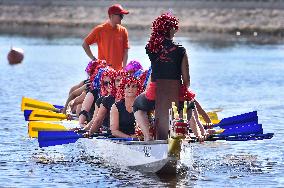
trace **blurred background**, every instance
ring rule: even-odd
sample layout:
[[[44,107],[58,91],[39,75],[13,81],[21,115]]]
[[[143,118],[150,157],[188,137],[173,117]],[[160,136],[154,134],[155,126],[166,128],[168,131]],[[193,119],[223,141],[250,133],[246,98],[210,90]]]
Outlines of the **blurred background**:
[[[109,6],[115,3],[120,3],[130,11],[130,15],[125,17],[123,23],[129,30],[138,31],[144,30],[148,33],[152,21],[161,13],[171,9],[176,16],[180,19],[181,32],[185,34],[191,33],[200,34],[220,34],[245,35],[249,37],[260,36],[263,40],[263,35],[274,36],[283,38],[284,20],[284,0],[177,0],[173,1],[165,0],[161,1],[155,0],[125,0],[121,1],[105,0],[0,0],[0,21],[1,25],[0,30],[1,34],[15,34],[39,36],[76,36],[80,37],[85,36],[87,31],[95,25],[102,23],[108,18],[106,13]]]

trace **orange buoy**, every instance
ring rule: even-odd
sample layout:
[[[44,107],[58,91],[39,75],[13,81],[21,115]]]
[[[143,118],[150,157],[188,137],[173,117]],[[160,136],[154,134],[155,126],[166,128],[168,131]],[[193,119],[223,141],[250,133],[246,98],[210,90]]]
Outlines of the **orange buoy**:
[[[9,64],[11,64],[12,65],[21,63],[24,57],[24,50],[20,48],[16,48],[12,47],[8,54],[7,59],[8,57]]]

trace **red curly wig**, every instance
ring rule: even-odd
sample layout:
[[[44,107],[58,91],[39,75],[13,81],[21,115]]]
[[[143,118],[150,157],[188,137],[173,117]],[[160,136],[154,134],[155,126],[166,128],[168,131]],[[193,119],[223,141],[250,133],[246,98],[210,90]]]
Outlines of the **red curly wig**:
[[[125,87],[128,85],[133,84],[137,85],[137,91],[136,96],[137,96],[143,92],[143,84],[140,79],[136,78],[132,76],[127,76],[129,77],[125,77],[122,81],[122,83],[121,83],[118,91],[120,98],[121,99],[125,98]]]
[[[152,32],[149,40],[146,46],[146,50],[147,49],[152,53],[156,53],[160,52],[163,48],[162,44],[166,37],[169,37],[170,33],[170,30],[173,29],[178,30],[178,23],[179,23],[178,19],[170,14],[162,14],[162,15],[158,17],[153,21],[151,29],[152,29]]]
[[[103,96],[110,95],[115,96],[116,92],[114,78],[115,80],[116,75],[116,71],[114,69],[110,68],[109,68],[103,72],[101,77],[100,80],[100,92],[101,96]],[[105,86],[104,83],[104,79],[105,77],[109,77],[110,78],[110,82],[108,87],[110,87],[111,88],[111,92],[109,94],[106,87],[108,86]]]
[[[98,60],[92,61],[90,62],[86,68],[86,70],[85,70],[89,76],[90,81],[93,82],[93,81],[97,74],[99,69],[102,68],[106,67],[106,63],[105,60],[101,60],[97,59]]]

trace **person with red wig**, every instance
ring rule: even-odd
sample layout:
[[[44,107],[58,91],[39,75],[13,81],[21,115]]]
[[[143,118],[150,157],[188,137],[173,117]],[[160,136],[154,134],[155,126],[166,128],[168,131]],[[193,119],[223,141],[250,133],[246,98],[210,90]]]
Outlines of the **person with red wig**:
[[[142,84],[140,80],[134,77],[131,76],[124,79],[123,79],[119,92],[121,93],[122,99],[117,102],[115,102],[112,106],[110,114],[110,129],[113,136],[123,138],[136,137],[135,134],[135,119],[133,111],[133,104],[135,99],[142,91]]]
[[[93,117],[97,113],[102,99],[105,95],[100,95],[100,84],[96,82],[99,82],[102,75],[104,71],[108,69],[107,67],[101,67],[93,74],[96,76],[91,76],[92,78],[92,89],[88,92],[83,101],[82,106],[80,110],[79,117],[79,123],[80,127],[84,127],[86,122],[89,123]]]
[[[62,113],[66,114],[66,111],[69,106],[70,108],[73,113],[76,108],[76,113],[79,117],[79,113],[81,112],[81,107],[83,102],[85,98],[88,93],[93,91],[92,85],[91,84],[99,69],[106,66],[105,63],[105,61],[100,60],[96,60],[94,61],[90,61],[87,66],[85,70],[86,74],[87,72],[88,77],[87,79],[72,87],[69,92],[69,95],[65,103],[65,105],[62,111]]]
[[[100,89],[101,96],[106,96],[98,99],[96,103],[101,103],[97,106],[99,106],[98,111],[93,117],[93,118],[87,125],[84,129],[90,131],[84,135],[87,137],[97,131],[101,128],[102,131],[108,131],[109,133],[110,121],[110,111],[112,106],[119,98],[118,91],[122,80],[124,75],[124,71],[116,71],[112,69],[108,69],[102,74],[101,81],[101,85]]]
[[[151,62],[152,73],[151,74],[151,81],[145,92],[138,96],[135,101],[133,107],[135,118],[137,123],[141,129],[144,136],[144,141],[152,140],[153,138],[149,131],[149,121],[147,115],[148,111],[154,110],[155,106],[156,90],[156,80],[161,79],[180,80],[181,82],[179,102],[183,104],[183,101],[194,101],[195,94],[188,89],[190,85],[190,80],[188,58],[185,48],[178,44],[173,41],[173,37],[178,30],[178,19],[169,13],[166,14],[163,14],[155,19],[152,26],[152,32],[149,40],[145,48],[148,56]],[[190,124],[193,131],[196,135],[201,141],[205,139],[206,134],[207,134],[199,120],[198,115],[194,115]],[[194,111],[196,114],[197,112],[196,107]]]
[[[121,25],[121,22],[124,16],[130,12],[126,10],[119,4],[115,4],[110,6],[108,10],[109,21],[93,28],[93,29],[84,40],[82,45],[86,53],[90,59],[95,60],[97,59],[93,54],[89,46],[95,43],[98,45],[98,59],[106,60],[108,66],[110,66],[116,70],[120,70],[125,67],[127,62],[129,45],[128,42],[128,33],[126,28]]]

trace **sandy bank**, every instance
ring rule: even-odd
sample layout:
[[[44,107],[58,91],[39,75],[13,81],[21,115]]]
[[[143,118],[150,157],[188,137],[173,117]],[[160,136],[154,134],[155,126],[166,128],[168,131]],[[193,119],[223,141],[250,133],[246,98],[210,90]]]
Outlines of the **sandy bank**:
[[[155,17],[171,8],[175,15],[179,17],[180,21],[181,32],[185,34],[190,33],[221,33],[234,34],[239,33],[242,35],[254,36],[269,35],[284,37],[284,0],[250,0],[246,1],[226,0],[202,0],[196,1],[192,0],[162,1],[152,1],[148,0],[144,1],[135,0],[115,1],[63,0],[59,1],[51,0],[12,0],[6,1],[0,0],[0,33],[5,34],[45,35],[74,36],[82,37],[94,26],[107,20],[107,7],[116,2],[123,4],[132,13],[123,19],[123,24],[130,30],[146,31],[148,34],[151,23]]]

